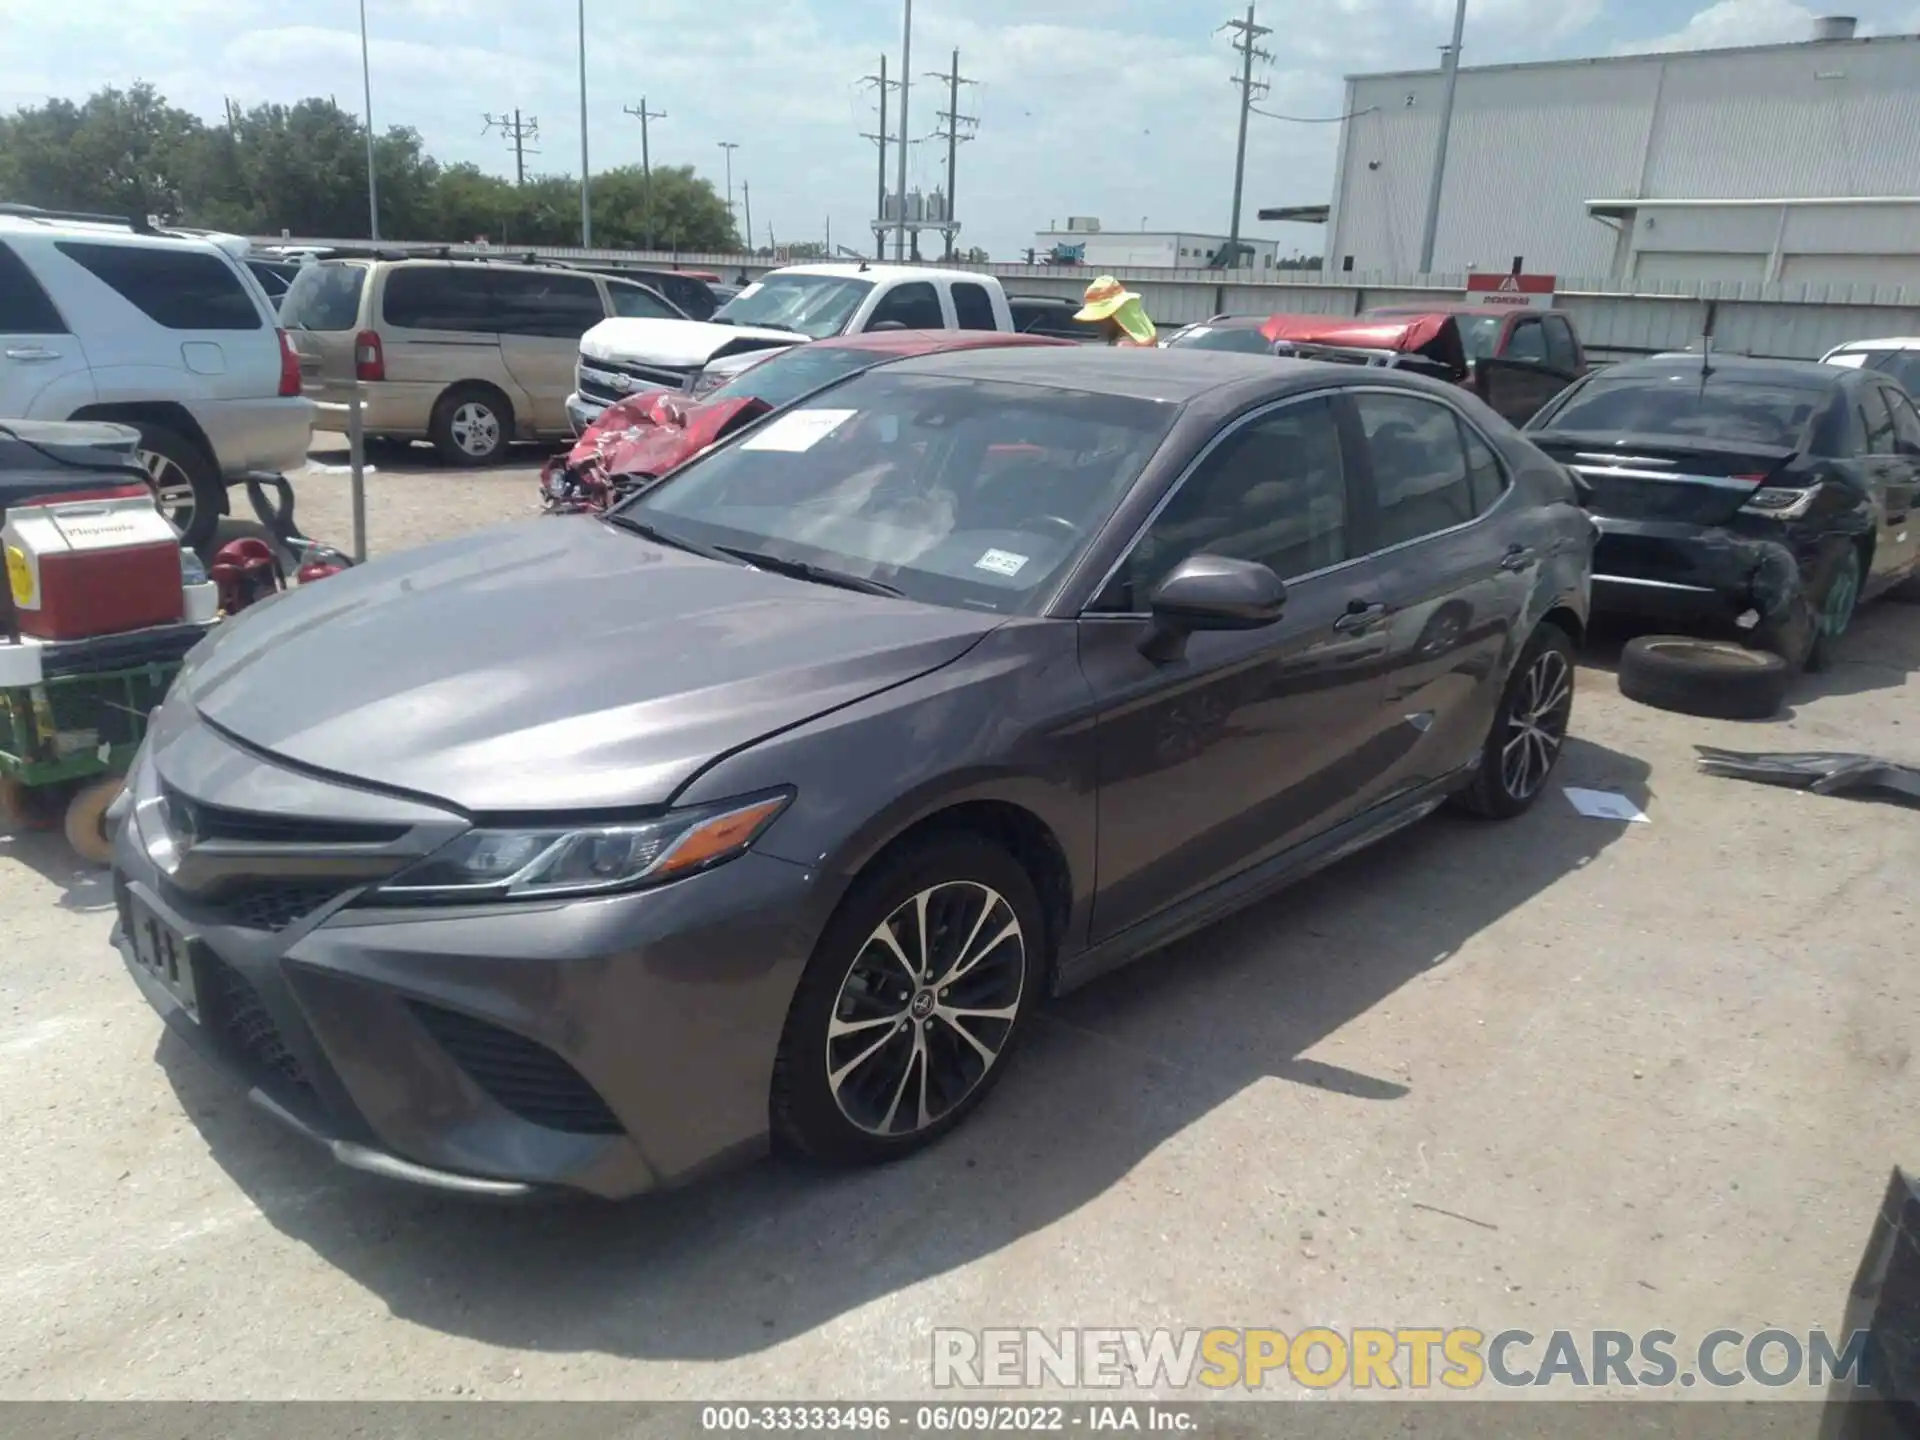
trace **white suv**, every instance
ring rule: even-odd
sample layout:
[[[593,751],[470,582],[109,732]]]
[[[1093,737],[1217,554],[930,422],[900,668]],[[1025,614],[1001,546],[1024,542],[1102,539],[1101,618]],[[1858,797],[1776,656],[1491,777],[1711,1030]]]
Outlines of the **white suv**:
[[[227,485],[253,472],[287,472],[303,467],[313,427],[314,407],[302,394],[297,357],[258,281],[221,246],[205,239],[159,233],[129,222],[0,204],[0,419],[111,420],[139,430],[142,454],[164,509],[192,545],[204,543],[227,508]]]

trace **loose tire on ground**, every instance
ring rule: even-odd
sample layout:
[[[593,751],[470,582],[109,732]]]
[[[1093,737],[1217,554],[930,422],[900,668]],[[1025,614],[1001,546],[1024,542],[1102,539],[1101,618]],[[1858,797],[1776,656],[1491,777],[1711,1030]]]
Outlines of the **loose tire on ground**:
[[[464,384],[451,387],[437,402],[430,421],[430,437],[444,462],[469,467],[495,463],[505,457],[514,427],[512,409],[503,396],[486,384]]]
[[[1692,637],[1640,636],[1626,644],[1617,673],[1622,694],[1648,706],[1705,717],[1731,719],[1766,719],[1776,714],[1784,702],[1792,679],[1792,669],[1780,655],[1727,642]]]
[[[111,862],[112,845],[105,821],[106,811],[123,789],[123,777],[115,776],[87,782],[78,789],[68,803],[64,819],[65,836],[72,849],[86,862],[104,866]]]
[[[784,1153],[837,1164],[877,1163],[916,1152],[961,1122],[997,1083],[1043,989],[1047,968],[1042,914],[1031,878],[1005,849],[971,833],[953,832],[909,843],[860,878],[829,923],[796,989],[777,1054],[769,1107],[775,1146]],[[874,938],[889,919],[929,890],[939,892],[925,910],[936,972],[913,980],[912,968]],[[897,1073],[910,1114],[888,1111],[878,1125],[855,1121],[862,1092],[884,1104]],[[1012,1021],[968,1021],[972,1049],[942,1015],[950,1007],[1013,1010]],[[972,892],[1000,897],[1002,904],[975,920],[961,902]],[[864,977],[886,978],[898,962],[900,978],[891,995],[872,989]],[[922,1092],[913,1078],[933,1074],[932,1103],[921,1113]],[[870,1060],[873,1071],[851,1062],[869,1043],[883,1043]],[[938,894],[957,895],[950,923],[941,915]],[[969,1081],[965,1073],[983,1056],[982,1045],[993,1052]],[[959,978],[951,976],[969,954],[976,962]],[[987,942],[1008,932],[1017,925],[1018,941]],[[996,987],[997,1000],[982,999],[981,983]],[[957,1074],[966,1088],[939,1083]],[[917,948],[910,934],[903,953]],[[915,1024],[928,1033],[916,1042]],[[927,996],[929,1014],[917,1008]]]
[[[142,420],[134,425],[140,434],[139,451],[161,509],[182,533],[184,543],[195,550],[209,537],[226,509],[226,485],[214,460],[198,444],[170,428]],[[184,477],[191,499],[180,492],[179,477]]]
[[[1511,819],[1530,809],[1544,789],[1564,747],[1574,694],[1575,652],[1571,638],[1554,624],[1540,624],[1510,674],[1471,785],[1453,797],[1456,809],[1488,819]]]

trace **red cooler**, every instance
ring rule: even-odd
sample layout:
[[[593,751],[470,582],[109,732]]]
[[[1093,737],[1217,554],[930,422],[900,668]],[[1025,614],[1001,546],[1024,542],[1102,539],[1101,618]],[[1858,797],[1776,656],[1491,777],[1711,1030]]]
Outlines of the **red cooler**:
[[[137,484],[100,486],[84,496],[49,496],[10,504],[0,535],[12,604],[20,634],[48,641],[72,640],[179,622],[184,614],[180,537],[156,507],[151,492]]]

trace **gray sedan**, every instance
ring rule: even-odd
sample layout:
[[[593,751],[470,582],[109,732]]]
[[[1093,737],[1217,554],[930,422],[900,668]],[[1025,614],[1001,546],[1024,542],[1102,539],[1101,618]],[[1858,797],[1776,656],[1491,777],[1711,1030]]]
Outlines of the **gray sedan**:
[[[914,358],[856,375],[758,423],[610,515],[524,523],[381,559],[247,612],[191,656],[136,762],[116,832],[117,947],[153,1006],[270,1113],[356,1167],[461,1192],[515,1194],[553,1187],[617,1196],[679,1182],[766,1144],[839,1161],[877,1161],[920,1147],[961,1121],[1001,1077],[1036,1006],[1452,801],[1487,817],[1518,815],[1541,794],[1566,736],[1594,535],[1564,473],[1464,391],[1399,373],[1188,350],[982,350]]]

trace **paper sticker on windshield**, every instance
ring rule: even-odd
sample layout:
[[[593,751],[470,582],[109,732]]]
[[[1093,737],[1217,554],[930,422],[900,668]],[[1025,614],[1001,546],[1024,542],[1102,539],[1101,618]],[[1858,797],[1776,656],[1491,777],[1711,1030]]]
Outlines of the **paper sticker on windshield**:
[[[858,412],[851,409],[816,409],[812,410],[789,411],[758,430],[740,445],[742,449],[795,453],[806,452]]]
[[[974,568],[985,570],[999,575],[1010,577],[1017,575],[1027,562],[1029,557],[1015,553],[996,549],[989,549],[975,563]]]

